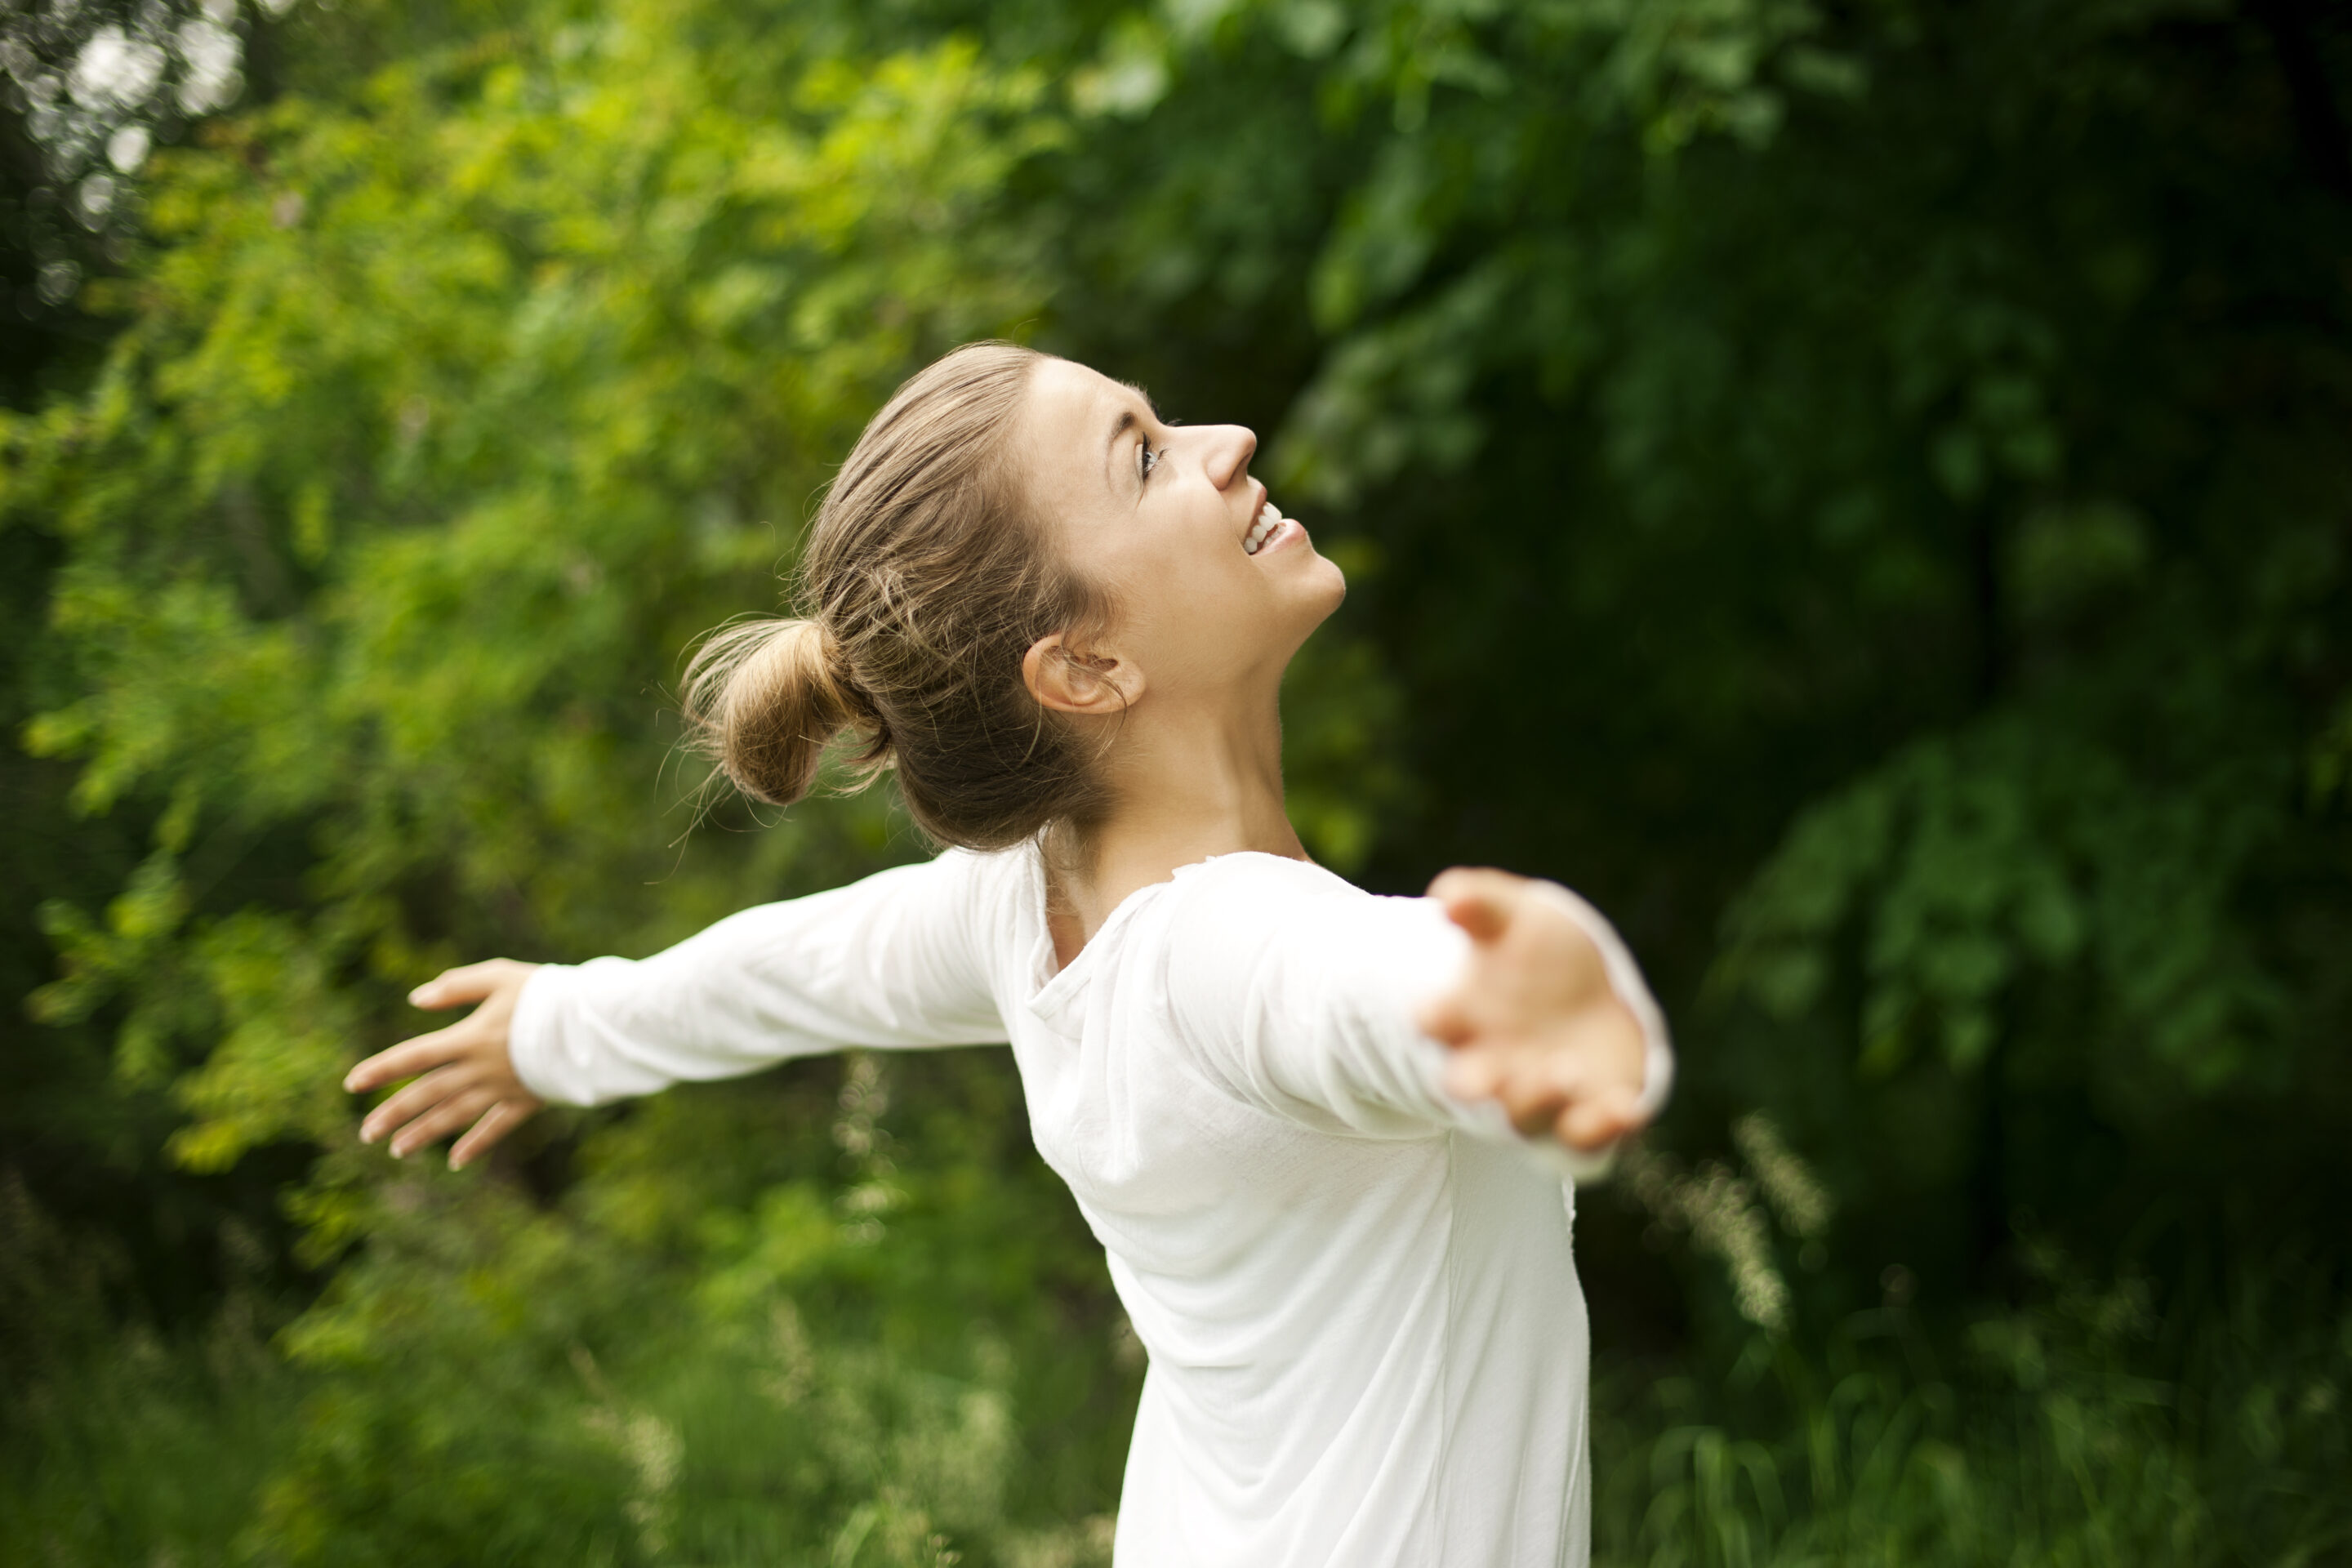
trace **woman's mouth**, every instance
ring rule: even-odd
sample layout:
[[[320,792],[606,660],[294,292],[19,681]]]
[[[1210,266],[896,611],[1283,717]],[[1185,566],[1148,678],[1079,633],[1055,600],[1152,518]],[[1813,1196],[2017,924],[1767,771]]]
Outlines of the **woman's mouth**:
[[[1287,522],[1295,529],[1297,525],[1284,517],[1269,499],[1263,503],[1256,518],[1244,541],[1244,552],[1254,555],[1277,536]]]

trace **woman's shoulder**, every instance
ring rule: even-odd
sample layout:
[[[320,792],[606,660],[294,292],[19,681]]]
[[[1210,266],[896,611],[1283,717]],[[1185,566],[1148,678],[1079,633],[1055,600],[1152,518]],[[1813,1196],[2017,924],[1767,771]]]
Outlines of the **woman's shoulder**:
[[[1273,895],[1331,896],[1368,898],[1373,896],[1312,860],[1253,850],[1220,854],[1175,869],[1171,880],[1188,899],[1254,898]]]
[[[1037,845],[1025,841],[1001,849],[974,849],[952,846],[942,848],[929,862],[935,875],[961,885],[971,898],[985,903],[1019,906],[1042,889],[1043,867]]]
[[[1173,1016],[1181,1033],[1207,1047],[1242,1040],[1250,1018],[1264,1014],[1306,1027],[1381,1006],[1379,998],[1429,993],[1458,965],[1465,938],[1432,900],[1376,895],[1309,861],[1260,853],[1223,855],[1179,870],[1166,889],[1157,932]]]
[[[1175,931],[1205,928],[1234,933],[1294,926],[1304,920],[1319,928],[1350,924],[1360,916],[1376,917],[1382,906],[1399,906],[1420,901],[1383,898],[1362,889],[1330,869],[1308,860],[1255,851],[1244,851],[1216,856],[1177,869],[1166,889],[1164,908]]]

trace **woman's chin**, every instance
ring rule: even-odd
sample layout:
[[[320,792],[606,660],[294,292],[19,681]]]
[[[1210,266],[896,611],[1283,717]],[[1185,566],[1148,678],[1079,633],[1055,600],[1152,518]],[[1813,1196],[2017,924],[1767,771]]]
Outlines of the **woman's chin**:
[[[1312,545],[1310,542],[1302,546],[1313,559],[1313,574],[1317,585],[1328,597],[1322,613],[1328,615],[1338,607],[1346,596],[1348,586],[1344,573],[1338,563],[1314,552]]]
[[[1313,552],[1311,545],[1303,547],[1309,559],[1302,561],[1297,583],[1286,585],[1292,591],[1285,595],[1297,605],[1306,632],[1310,631],[1335,612],[1346,596],[1348,584],[1339,564]]]

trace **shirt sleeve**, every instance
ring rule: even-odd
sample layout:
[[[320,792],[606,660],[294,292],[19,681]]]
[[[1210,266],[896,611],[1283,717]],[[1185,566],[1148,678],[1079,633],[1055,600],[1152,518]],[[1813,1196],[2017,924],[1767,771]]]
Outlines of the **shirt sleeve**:
[[[1442,1087],[1444,1048],[1412,1022],[1420,1007],[1455,982],[1468,956],[1470,941],[1432,899],[1374,897],[1309,867],[1268,868],[1262,862],[1225,871],[1222,861],[1202,868],[1175,912],[1169,950],[1171,1005],[1178,1030],[1214,1073],[1245,1100],[1313,1126],[1377,1137],[1414,1137],[1444,1128],[1517,1145],[1570,1179],[1591,1181],[1605,1172],[1615,1150],[1577,1151],[1551,1138],[1518,1134],[1496,1102],[1458,1100]],[[1621,937],[1592,906],[1558,884],[1538,882],[1537,891],[1570,914],[1599,947],[1611,984],[1644,1032],[1643,1111],[1654,1115],[1670,1089],[1674,1058],[1663,1016]]]
[[[839,889],[747,910],[641,962],[606,956],[577,965],[545,964],[529,977],[510,1026],[510,1052],[518,1077],[542,1100],[585,1106],[652,1092],[675,1082],[739,1076],[788,1058],[848,1047],[910,1047],[995,1042],[1007,1038],[984,957],[995,858],[951,850],[929,862],[889,869]]]

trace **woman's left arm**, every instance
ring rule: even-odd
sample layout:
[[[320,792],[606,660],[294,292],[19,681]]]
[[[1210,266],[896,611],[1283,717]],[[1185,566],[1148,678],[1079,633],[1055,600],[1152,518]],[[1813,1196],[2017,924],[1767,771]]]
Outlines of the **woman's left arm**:
[[[1417,1136],[1437,1124],[1502,1141],[1517,1140],[1568,1176],[1589,1180],[1605,1168],[1617,1140],[1653,1119],[1670,1088],[1673,1058],[1663,1017],[1629,952],[1609,923],[1580,899],[1554,884],[1490,870],[1447,871],[1423,899],[1372,897],[1306,867],[1267,877],[1264,862],[1234,859],[1193,873],[1171,949],[1171,998],[1179,1026],[1212,1069],[1244,1099],[1312,1125],[1381,1137]]]

